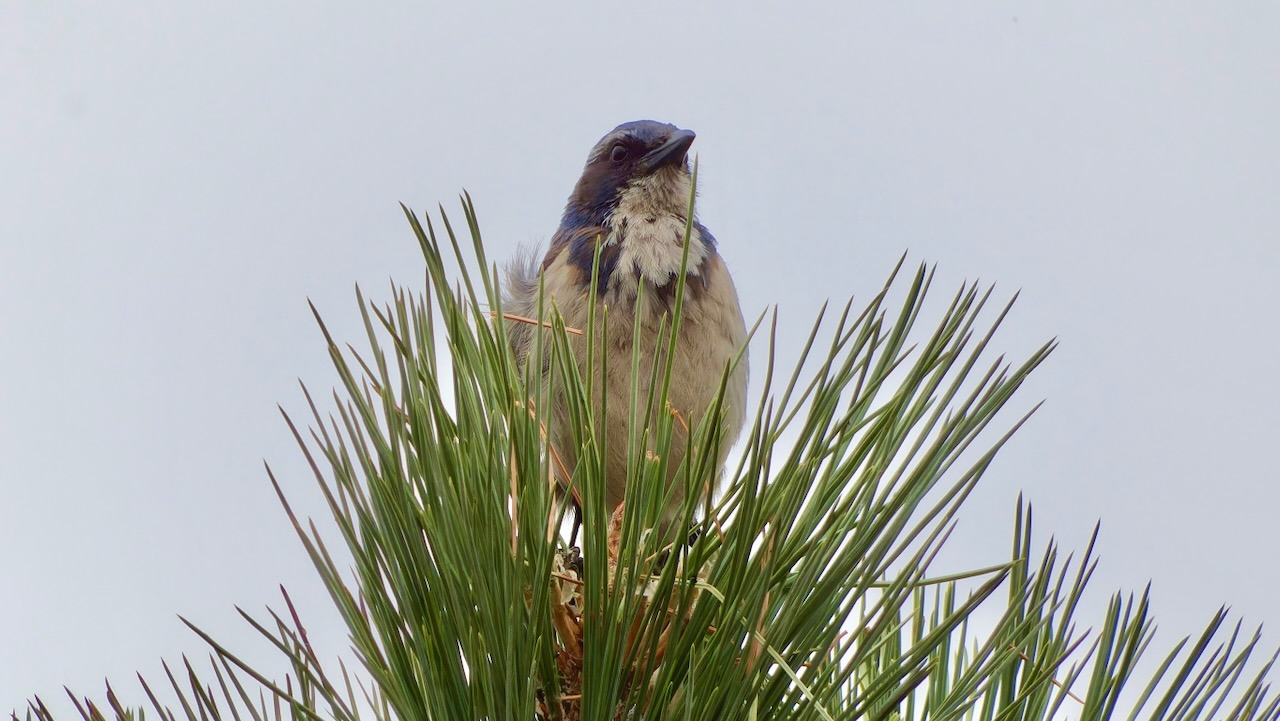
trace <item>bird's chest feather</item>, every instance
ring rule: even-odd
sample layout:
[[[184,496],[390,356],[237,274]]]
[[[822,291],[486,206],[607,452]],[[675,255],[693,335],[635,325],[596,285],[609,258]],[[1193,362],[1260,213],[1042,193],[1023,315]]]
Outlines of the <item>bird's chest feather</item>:
[[[746,330],[735,287],[719,255],[710,252],[699,265],[700,276],[687,280],[680,326],[673,359],[669,402],[689,419],[699,417],[717,393],[725,368],[745,343]],[[674,302],[671,289],[657,288],[648,283],[642,296],[618,292],[619,272],[614,273],[597,309],[597,358],[608,357],[605,390],[610,396],[611,412],[627,409],[633,380],[644,398],[648,392],[654,363],[665,364]],[[551,283],[548,288],[569,327],[586,328],[589,303],[579,283]],[[745,393],[746,368],[743,362],[730,380],[730,395]],[[573,340],[580,363],[585,359],[586,342],[579,335]],[[632,374],[633,351],[639,354],[640,364],[634,380]],[[637,285],[645,280],[633,275],[631,281]],[[565,275],[552,273],[549,278],[562,279]],[[660,364],[658,378],[662,377],[665,366]]]
[[[607,291],[617,300],[634,297],[641,282],[645,282],[658,289],[674,284],[684,261],[684,242],[686,222],[682,219],[669,215],[652,216],[627,214],[613,217],[614,226],[606,241],[606,248],[616,248],[617,266]],[[707,248],[696,228],[690,232],[687,268],[690,275],[698,275],[707,255]]]
[[[677,177],[673,179],[659,178],[657,182],[638,182],[619,195],[618,205],[609,215],[605,225],[609,232],[605,240],[605,251],[615,254],[617,263],[608,290],[615,301],[634,297],[639,284],[646,281],[659,289],[673,284],[685,260],[685,239],[688,217],[672,209],[686,207],[688,184]],[[698,226],[694,225],[689,231],[689,245],[686,269],[691,276],[698,276],[711,251],[702,236]]]
[[[647,287],[642,298],[613,297],[606,290],[597,301],[592,403],[597,409],[607,396],[607,415],[599,426],[607,442],[606,473],[610,506],[621,502],[629,458],[628,444],[633,432],[665,409],[645,407],[654,377],[664,379],[673,303],[671,296]],[[681,427],[697,428],[719,394],[724,372],[745,344],[746,331],[735,287],[720,256],[712,250],[699,266],[699,276],[687,282],[667,399],[682,421],[675,426],[668,467],[673,474],[683,456],[685,437]],[[565,255],[556,259],[544,274],[546,290],[568,327],[587,329],[590,303],[586,273]],[[725,387],[723,413],[725,433],[717,469],[743,426],[748,370],[745,356],[734,368]],[[566,404],[562,395],[556,402],[551,432],[561,453],[573,463],[576,456]],[[586,372],[587,344],[585,336],[573,334],[569,340],[580,369]],[[634,375],[632,359],[638,357]]]

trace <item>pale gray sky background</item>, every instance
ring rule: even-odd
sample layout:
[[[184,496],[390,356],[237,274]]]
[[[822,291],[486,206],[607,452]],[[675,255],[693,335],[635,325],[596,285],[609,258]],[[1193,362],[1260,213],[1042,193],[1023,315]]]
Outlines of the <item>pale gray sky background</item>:
[[[939,263],[941,292],[978,276],[1023,295],[996,347],[1019,354],[1056,335],[1062,347],[1026,388],[1018,407],[1049,401],[998,461],[973,499],[955,543],[976,565],[1006,558],[1016,493],[1035,503],[1039,531],[1081,549],[1096,518],[1104,520],[1092,615],[1112,590],[1153,584],[1161,647],[1199,627],[1225,601],[1251,623],[1280,621],[1275,443],[1280,430],[1280,323],[1280,9],[1273,3],[1074,3],[1055,9],[1015,2],[878,6],[846,4],[752,10],[737,2],[486,6],[468,2],[380,4],[4,2],[0,19],[0,712],[69,686],[98,696],[108,676],[127,700],[141,702],[133,671],[159,676],[159,659],[206,652],[175,615],[187,616],[236,648],[252,640],[232,606],[261,610],[285,583],[324,643],[342,647],[341,633],[264,477],[264,457],[305,510],[318,511],[311,482],[274,406],[303,411],[297,377],[324,391],[333,379],[305,298],[312,297],[340,338],[360,339],[352,285],[383,298],[388,280],[420,282],[420,252],[396,204],[453,209],[463,187],[475,197],[493,258],[550,235],[589,146],[616,123],[649,116],[698,131],[703,219],[720,241],[749,315],[780,303],[784,343],[797,343],[823,299],[871,294],[899,256]]]

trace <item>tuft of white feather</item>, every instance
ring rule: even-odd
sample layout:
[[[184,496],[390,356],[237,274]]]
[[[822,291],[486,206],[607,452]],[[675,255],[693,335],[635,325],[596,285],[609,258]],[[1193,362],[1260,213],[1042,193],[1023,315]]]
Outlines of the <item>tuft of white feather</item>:
[[[609,230],[605,243],[619,249],[618,262],[610,279],[611,289],[624,298],[634,298],[641,279],[661,288],[673,281],[680,270],[684,253],[683,244],[687,222],[685,214],[692,182],[688,173],[676,168],[667,168],[636,179],[620,193],[618,205],[606,220],[606,226]],[[697,276],[711,251],[695,225],[691,232],[687,273]]]

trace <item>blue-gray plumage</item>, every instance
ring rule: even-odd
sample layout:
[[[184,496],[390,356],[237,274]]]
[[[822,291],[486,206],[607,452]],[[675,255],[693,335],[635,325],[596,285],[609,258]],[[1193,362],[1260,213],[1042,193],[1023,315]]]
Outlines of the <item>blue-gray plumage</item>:
[[[642,377],[638,379],[641,401],[648,396],[651,363],[663,314],[670,315],[682,259],[692,181],[687,154],[695,133],[645,119],[620,125],[601,139],[591,151],[546,254],[539,265],[532,254],[508,267],[505,311],[529,318],[537,317],[539,275],[544,283],[547,308],[556,307],[569,327],[585,328],[596,245],[601,244],[597,283],[599,304],[608,307],[608,344],[599,350],[609,355],[603,391],[608,394],[607,414],[602,427],[607,440],[605,500],[611,510],[621,503],[626,485],[630,418],[631,368],[634,323],[639,322]],[[736,290],[711,234],[695,218],[689,240],[685,295],[668,401],[690,428],[696,428],[716,397],[724,371],[746,341],[746,331]],[[747,367],[745,356],[729,378],[724,404],[724,433],[715,467],[719,470],[744,421]],[[577,455],[562,400],[553,398],[550,427],[551,441],[572,474]],[[528,362],[535,328],[527,323],[507,323],[514,351],[522,366]],[[667,462],[673,476],[681,461],[687,441],[678,422]],[[586,342],[577,338],[574,349],[581,367],[585,364]],[[678,491],[666,518],[670,521],[681,497]]]

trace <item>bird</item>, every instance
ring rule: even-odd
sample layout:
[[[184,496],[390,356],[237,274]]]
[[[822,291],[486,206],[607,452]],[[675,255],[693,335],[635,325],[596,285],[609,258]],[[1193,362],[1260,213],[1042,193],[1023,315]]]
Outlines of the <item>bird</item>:
[[[736,287],[711,232],[696,218],[688,219],[693,182],[688,154],[695,132],[648,119],[618,125],[593,146],[543,258],[538,263],[536,249],[527,249],[507,266],[503,293],[504,313],[528,319],[538,318],[540,285],[545,309],[556,308],[569,328],[586,329],[593,282],[596,289],[597,321],[607,332],[599,352],[607,355],[607,376],[595,386],[607,396],[607,417],[595,423],[605,439],[604,498],[611,513],[623,502],[627,482],[628,442],[633,424],[644,419],[644,408],[630,415],[633,346],[639,345],[639,404],[649,397],[654,355],[665,361],[666,345],[657,350],[663,327],[669,330],[684,252],[686,228],[691,226],[679,334],[675,343],[668,402],[678,415],[669,449],[667,489],[672,491],[660,522],[667,527],[674,521],[685,495],[676,480],[688,437],[712,408],[728,368],[722,407],[722,431],[712,480],[698,485],[699,500],[706,498],[744,424],[748,376],[747,333]],[[563,396],[553,392],[548,435],[571,478],[579,456]],[[534,362],[535,324],[507,321],[508,337],[520,369]],[[585,373],[587,343],[581,336],[570,336],[576,360]],[[551,370],[545,356],[533,372],[545,384]]]

